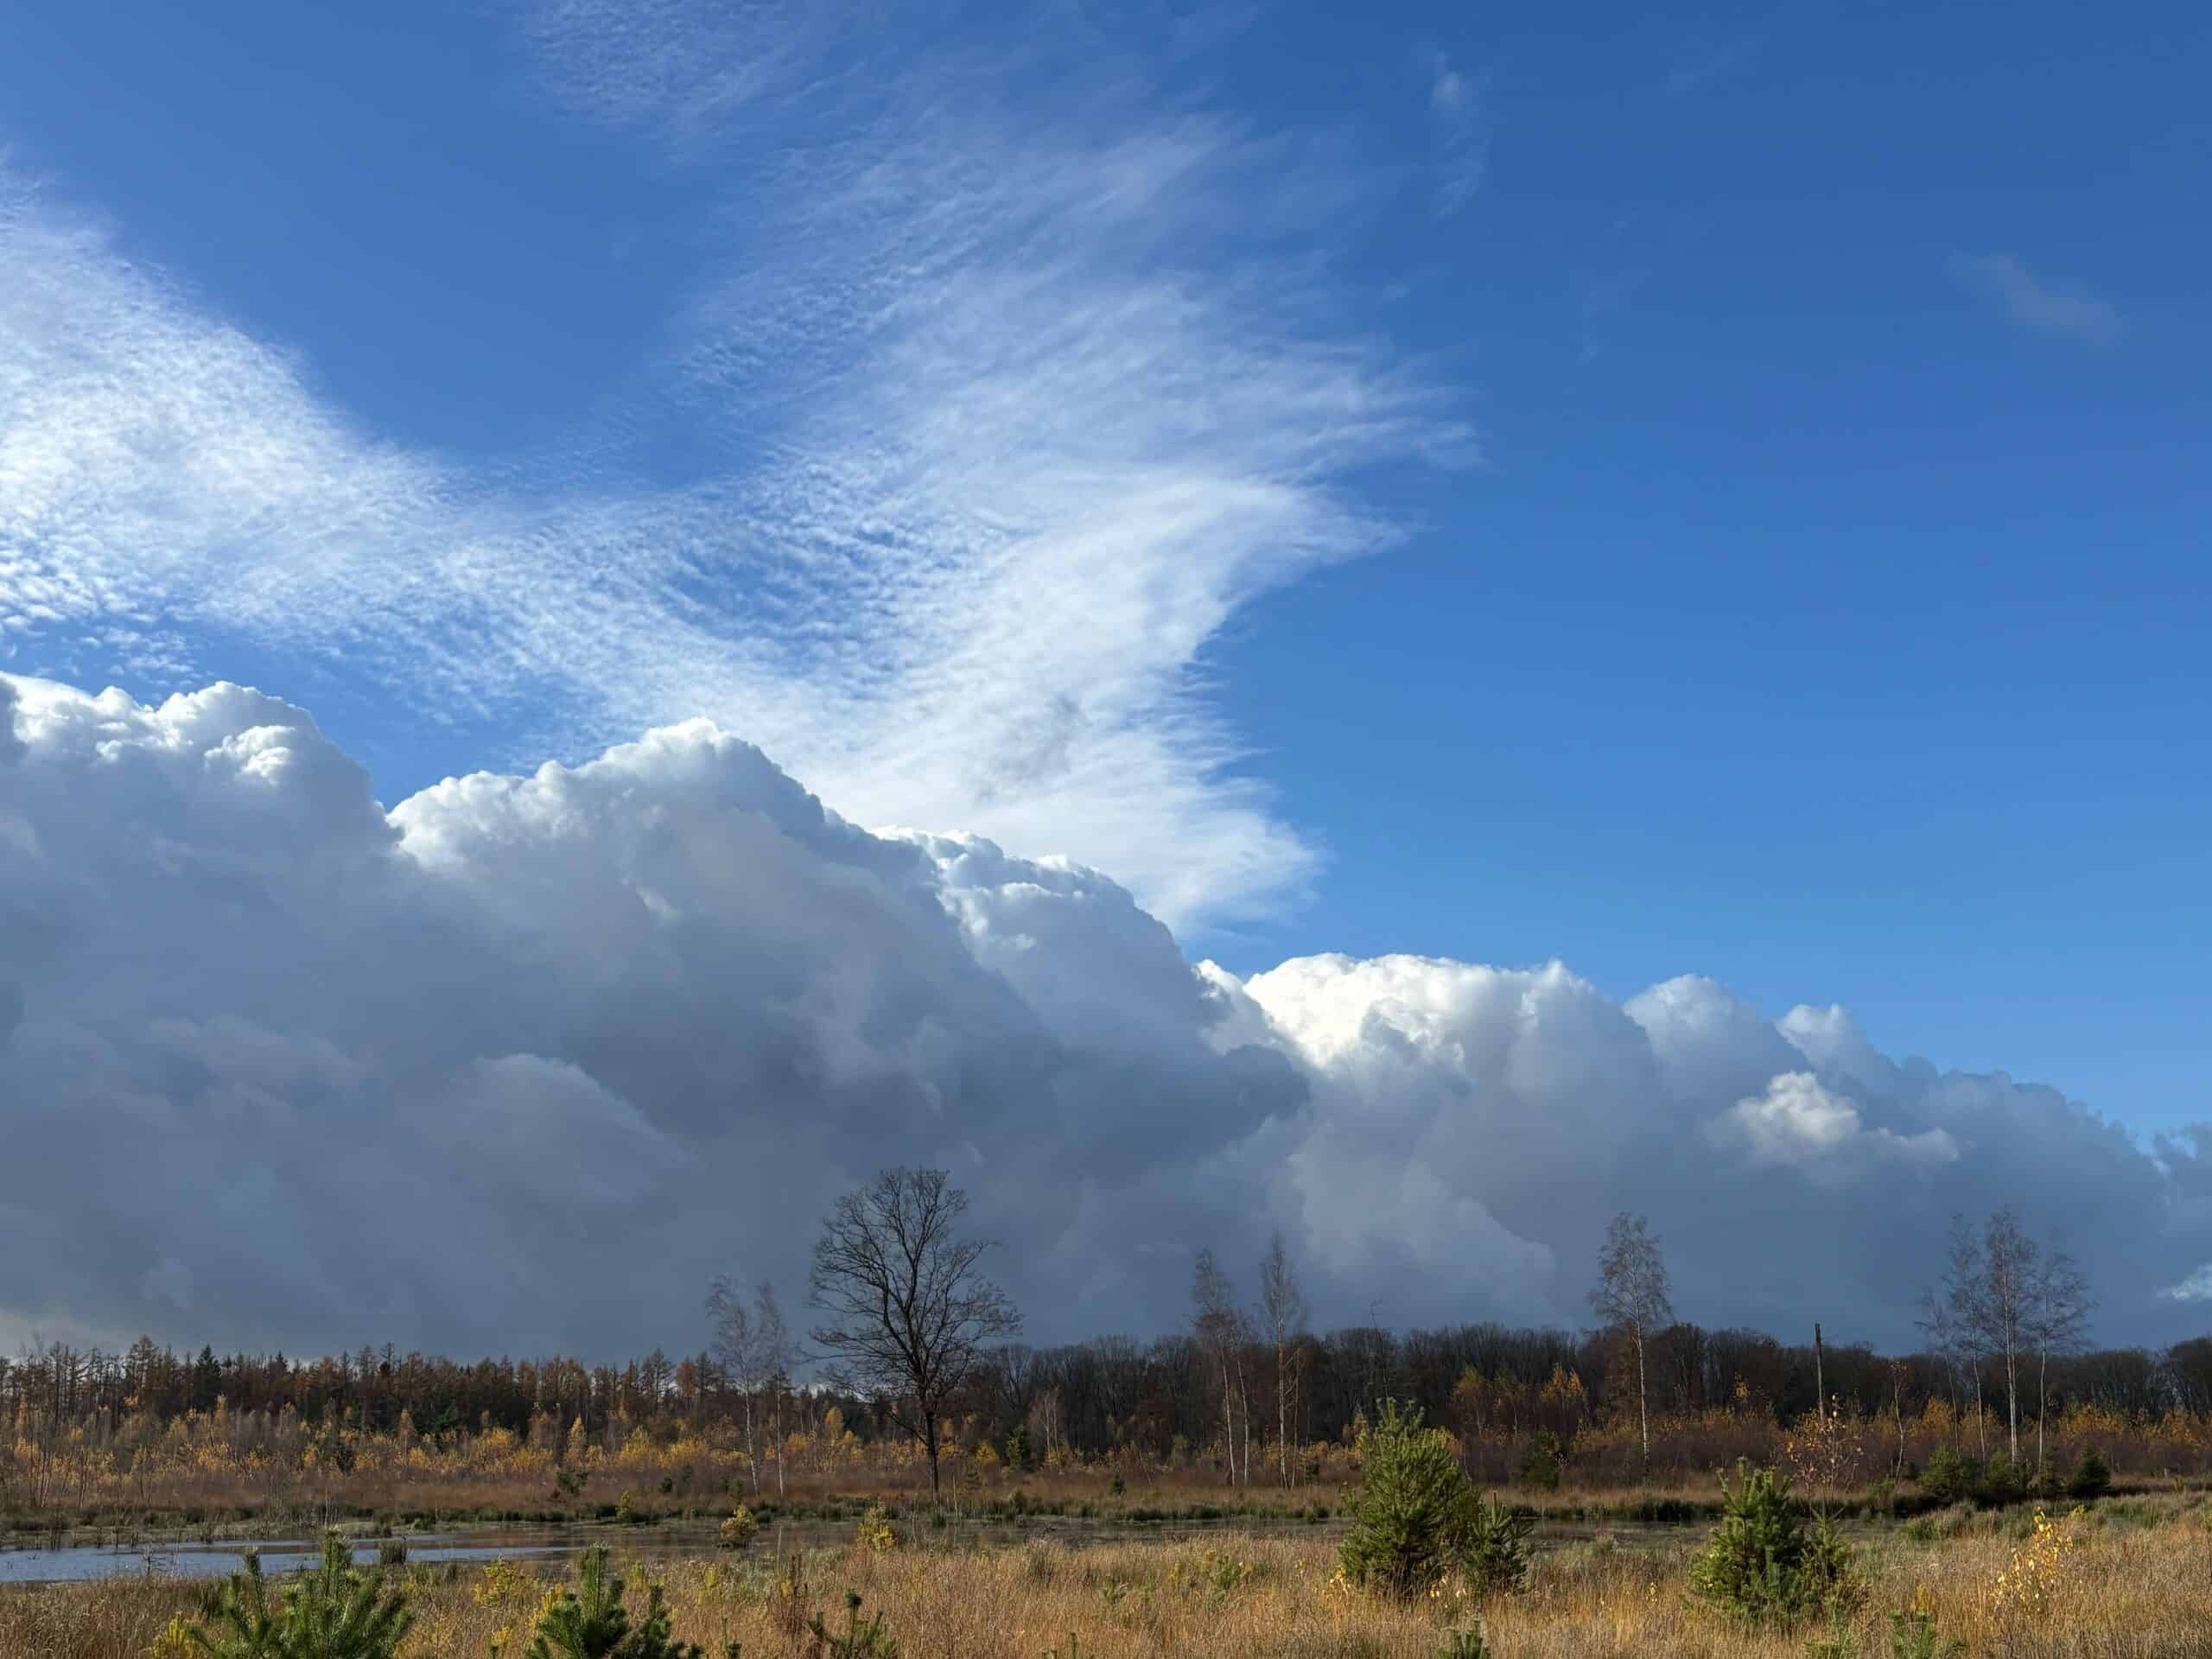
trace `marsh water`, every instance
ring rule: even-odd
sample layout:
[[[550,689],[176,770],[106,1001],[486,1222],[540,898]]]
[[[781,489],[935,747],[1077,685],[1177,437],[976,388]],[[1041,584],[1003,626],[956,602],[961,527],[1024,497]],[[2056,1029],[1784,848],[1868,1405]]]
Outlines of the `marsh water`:
[[[311,1535],[257,1540],[113,1535],[101,1540],[80,1535],[53,1542],[0,1544],[0,1586],[140,1576],[212,1580],[239,1569],[249,1549],[258,1551],[264,1570],[276,1574],[313,1565],[321,1546]],[[649,1561],[710,1556],[720,1553],[714,1523],[690,1521],[641,1528],[606,1525],[506,1527],[492,1525],[397,1535],[410,1566],[569,1558],[601,1542]],[[1230,1517],[1146,1522],[1033,1515],[1016,1519],[950,1516],[942,1527],[912,1528],[908,1535],[938,1548],[1008,1547],[1039,1538],[1077,1547],[1141,1540],[1168,1541],[1230,1532],[1266,1535],[1333,1535],[1342,1522]],[[1684,1535],[1687,1528],[1647,1524],[1608,1527],[1546,1521],[1531,1541],[1541,1550],[1610,1534],[1624,1545],[1662,1543]],[[772,1526],[754,1541],[750,1554],[836,1548],[851,1541],[851,1522],[809,1520]],[[363,1534],[351,1538],[354,1560],[372,1564],[393,1535]]]

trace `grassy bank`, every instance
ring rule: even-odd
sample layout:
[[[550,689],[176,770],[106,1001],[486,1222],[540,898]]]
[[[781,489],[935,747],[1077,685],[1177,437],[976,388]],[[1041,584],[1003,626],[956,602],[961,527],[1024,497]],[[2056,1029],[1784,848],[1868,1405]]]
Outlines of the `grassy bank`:
[[[1043,1541],[988,1550],[932,1548],[926,1528],[905,1529],[896,1548],[842,1548],[804,1555],[798,1572],[760,1550],[715,1560],[629,1565],[633,1581],[655,1575],[664,1584],[679,1635],[720,1654],[733,1641],[750,1657],[807,1652],[799,1628],[815,1612],[840,1627],[848,1591],[885,1620],[907,1659],[1031,1659],[1069,1648],[1103,1659],[1436,1658],[1449,1630],[1480,1620],[1499,1659],[1669,1655],[1805,1659],[1808,1638],[1840,1643],[1834,1655],[1888,1656],[1891,1613],[1918,1605],[1971,1655],[2114,1658],[2212,1653],[2212,1512],[2198,1497],[2120,1500],[2060,1523],[2069,1541],[2036,1558],[2033,1595],[2018,1591],[2032,1519],[2026,1511],[1953,1510],[1883,1529],[1858,1551],[1865,1600],[1843,1626],[1779,1632],[1738,1629],[1688,1600],[1684,1586],[1699,1534],[1672,1534],[1648,1548],[1605,1536],[1543,1553],[1522,1595],[1478,1608],[1447,1592],[1406,1607],[1344,1591],[1330,1537],[1225,1533],[1207,1541],[1111,1542],[1076,1548]],[[0,1653],[40,1659],[145,1659],[175,1616],[196,1607],[199,1591],[175,1581],[142,1579],[17,1591],[0,1596]],[[488,1569],[412,1568],[409,1575],[418,1622],[404,1651],[409,1659],[474,1659],[499,1638],[518,1652],[547,1585],[534,1568],[499,1564]]]

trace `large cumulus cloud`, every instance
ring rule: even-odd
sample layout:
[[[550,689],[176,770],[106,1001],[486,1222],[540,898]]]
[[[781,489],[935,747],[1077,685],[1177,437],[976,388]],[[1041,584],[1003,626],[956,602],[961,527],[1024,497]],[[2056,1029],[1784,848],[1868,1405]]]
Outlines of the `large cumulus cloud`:
[[[967,838],[858,829],[830,811],[758,751],[702,722],[656,730],[582,766],[452,779],[385,811],[362,771],[294,706],[227,684],[154,706],[0,676],[0,1326],[296,1347],[388,1339],[462,1351],[690,1345],[705,1278],[724,1267],[798,1286],[815,1220],[831,1195],[886,1162],[932,1160],[960,1172],[1042,1338],[1175,1324],[1196,1248],[1249,1260],[1271,1226],[1287,1231],[1325,1318],[1575,1319],[1604,1218],[1618,1206],[1647,1211],[1669,1243],[1685,1315],[1903,1335],[1949,1212],[2012,1201],[2088,1259],[2115,1335],[2162,1336],[2193,1310],[2162,1294],[2212,1260],[2204,1136],[2179,1136],[2151,1150],[2052,1090],[1884,1058],[1840,1009],[1799,1008],[1770,1020],[1708,981],[1681,978],[1618,1004],[1559,964],[1525,972],[1413,957],[1299,959],[1248,980],[1184,961],[1170,932],[1105,875]]]

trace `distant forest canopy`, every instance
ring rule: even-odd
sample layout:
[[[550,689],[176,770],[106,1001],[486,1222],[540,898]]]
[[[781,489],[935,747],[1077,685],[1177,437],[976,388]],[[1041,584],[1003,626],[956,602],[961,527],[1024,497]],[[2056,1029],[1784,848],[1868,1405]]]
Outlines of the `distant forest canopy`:
[[[676,1358],[658,1351],[624,1365],[588,1366],[574,1358],[459,1360],[375,1348],[314,1359],[177,1351],[143,1338],[120,1354],[52,1343],[0,1364],[0,1427],[170,1421],[196,1411],[281,1414],[374,1435],[407,1428],[425,1438],[499,1428],[520,1436],[578,1425],[593,1440],[633,1428],[668,1439],[740,1421],[747,1396],[708,1351]],[[1358,1414],[1385,1396],[1418,1403],[1438,1425],[1456,1426],[1469,1408],[1471,1372],[1484,1413],[1503,1432],[1542,1426],[1563,1435],[1637,1415],[1636,1364],[1625,1336],[1481,1324],[1396,1333],[1368,1326],[1297,1335],[1286,1351],[1294,1443],[1343,1442]],[[968,1438],[997,1441],[1015,1425],[1039,1421],[1069,1455],[1089,1459],[1126,1452],[1164,1461],[1207,1447],[1224,1433],[1219,1358],[1194,1336],[1110,1337],[1055,1348],[995,1347],[961,1403]],[[1923,1417],[1929,1406],[1971,1411],[1973,1379],[1944,1357],[1923,1353],[1891,1358],[1858,1344],[1785,1344],[1765,1333],[1677,1324],[1650,1333],[1645,1359],[1654,1419],[1719,1411],[1787,1424],[1813,1410],[1816,1367],[1831,1404],[1866,1418]],[[2051,1357],[2047,1410],[2052,1417],[2086,1405],[2133,1419],[2176,1412],[2212,1417],[2212,1337],[2161,1350],[2114,1349]],[[864,1440],[901,1438],[876,1402],[816,1385],[779,1389],[793,1418],[839,1409],[844,1426]],[[1276,1359],[1273,1341],[1251,1340],[1244,1360],[1254,1436],[1275,1439]],[[1985,1408],[2002,1415],[2002,1387],[1994,1361],[1984,1363]]]
[[[1641,1215],[1616,1214],[1598,1254],[1594,1333],[1479,1324],[1395,1333],[1370,1325],[1313,1334],[1294,1266],[1279,1233],[1259,1264],[1260,1303],[1246,1308],[1211,1249],[1195,1256],[1188,1334],[1034,1348],[1017,1342],[1022,1316],[985,1270],[988,1244],[962,1231],[968,1198],[941,1169],[892,1168],[835,1202],[817,1243],[806,1304],[817,1317],[803,1349],[785,1319],[773,1285],[716,1281],[704,1303],[704,1349],[678,1359],[659,1350],[620,1368],[566,1359],[458,1361],[384,1349],[295,1363],[280,1355],[185,1357],[144,1338],[119,1355],[52,1344],[0,1367],[0,1480],[25,1466],[42,1502],[59,1460],[79,1488],[107,1475],[149,1476],[164,1462],[238,1461],[259,1471],[351,1469],[364,1438],[429,1465],[429,1449],[584,1478],[583,1465],[674,1457],[664,1491],[697,1477],[700,1460],[741,1452],[751,1480],[772,1461],[780,1487],[794,1452],[821,1471],[859,1453],[917,1448],[938,1495],[948,1459],[1033,1464],[1223,1467],[1231,1483],[1252,1481],[1255,1449],[1284,1486],[1319,1475],[1382,1401],[1397,1401],[1458,1436],[1462,1458],[1486,1471],[1516,1451],[1556,1472],[1562,1451],[1594,1472],[1633,1445],[1635,1473],[1712,1467],[1713,1459],[1770,1452],[1773,1430],[1810,1426],[1828,1482],[1872,1452],[1866,1432],[1879,1426],[1891,1470],[1908,1471],[1916,1438],[1930,1446],[1971,1432],[1983,1456],[2000,1411],[2008,1466],[2020,1463],[2027,1422],[2040,1475],[2055,1433],[2080,1455],[2091,1438],[2131,1438],[2126,1461],[2139,1471],[2212,1459],[2212,1337],[2166,1349],[2088,1351],[2084,1334],[2095,1299],[2069,1255],[2034,1243],[2008,1207],[1974,1224],[1955,1217],[1942,1277],[1923,1303],[1932,1351],[1886,1357],[1863,1345],[1789,1344],[1758,1332],[1705,1329],[1675,1317],[1662,1245]]]

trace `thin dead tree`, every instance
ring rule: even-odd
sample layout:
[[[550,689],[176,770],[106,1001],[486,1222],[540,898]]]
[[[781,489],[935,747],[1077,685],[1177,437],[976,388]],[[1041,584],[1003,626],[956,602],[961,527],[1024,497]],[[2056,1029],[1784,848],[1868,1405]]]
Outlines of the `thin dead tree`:
[[[962,1238],[955,1231],[969,1201],[943,1171],[901,1168],[885,1171],[868,1185],[836,1200],[817,1243],[810,1281],[810,1304],[825,1316],[810,1335],[817,1350],[829,1361],[831,1382],[881,1403],[893,1422],[923,1446],[929,1463],[933,1498],[941,1493],[940,1430],[949,1406],[982,1367],[984,1343],[1019,1333],[1022,1319],[1002,1289],[980,1272],[988,1243]]]

